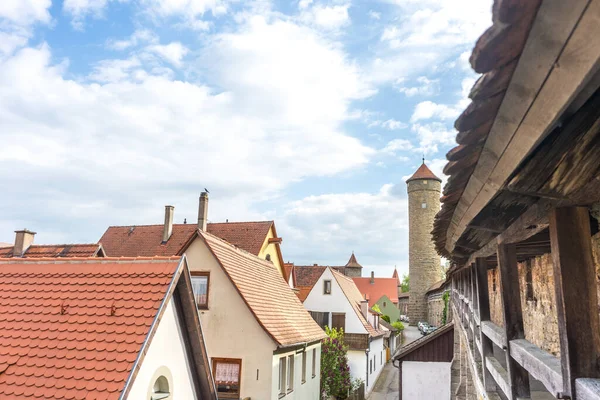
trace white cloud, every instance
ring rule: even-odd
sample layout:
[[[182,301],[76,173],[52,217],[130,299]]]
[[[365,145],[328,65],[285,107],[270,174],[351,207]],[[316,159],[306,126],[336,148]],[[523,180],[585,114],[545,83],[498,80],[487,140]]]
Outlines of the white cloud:
[[[71,15],[72,19],[71,23],[74,29],[82,30],[84,26],[84,21],[86,17],[90,16],[94,18],[98,18],[102,17],[105,8],[109,2],[115,0],[64,0],[63,6],[63,10],[67,13]],[[116,0],[119,1],[128,1],[126,0]]]
[[[415,122],[420,120],[437,119],[443,120],[447,120],[455,118],[460,114],[460,110],[456,108],[444,104],[440,104],[429,101],[424,101],[417,104],[411,117],[411,122]]]
[[[387,120],[377,120],[370,122],[367,126],[368,128],[377,127],[381,127],[390,130],[396,130],[405,129],[409,125],[405,123],[394,119],[389,119]]]
[[[431,96],[436,94],[439,90],[439,79],[430,79],[424,76],[421,76],[415,79],[416,86],[407,86],[404,79],[399,79],[396,83],[396,87],[399,92],[404,93],[407,97],[420,96]]]
[[[285,260],[310,262],[333,265],[344,265],[353,250],[366,271],[377,264],[382,266],[376,269],[376,276],[391,276],[395,263],[403,271],[407,265],[408,243],[408,207],[405,195],[405,184],[384,184],[376,194],[363,192],[330,194],[311,196],[287,204],[283,217],[277,219],[277,228],[285,232]]]
[[[448,129],[447,125],[437,122],[433,122],[426,124],[413,124],[411,129],[417,136],[419,140],[419,146],[415,148],[416,152],[427,154],[433,154],[438,152],[440,144],[446,147],[454,145],[456,133],[453,129]]]
[[[298,6],[300,10],[305,9],[309,7],[313,2],[313,0],[300,0]]]
[[[147,50],[157,54],[161,57],[175,66],[180,68],[182,61],[183,57],[190,51],[179,42],[172,42],[166,45],[153,45],[148,47]]]
[[[2,0],[0,3],[0,59],[11,54],[17,49],[26,45],[29,39],[32,35],[32,26],[37,23],[48,24],[52,21],[49,9],[51,5],[51,0]]]
[[[344,5],[325,6],[319,5],[312,7],[312,14],[314,19],[314,23],[319,26],[326,29],[338,29],[346,25],[351,21],[348,12],[349,4]]]
[[[112,39],[107,41],[107,47],[113,50],[122,51],[130,48],[135,47],[143,43],[153,43],[158,41],[157,36],[151,31],[147,29],[137,29],[131,36],[127,38],[122,40],[118,40]]]
[[[368,14],[371,19],[378,20],[381,18],[381,14],[380,12],[376,12],[372,10],[369,10]]]
[[[409,140],[401,139],[394,139],[387,143],[387,145],[381,150],[383,154],[384,153],[394,155],[399,151],[407,151],[413,149],[413,145]]]

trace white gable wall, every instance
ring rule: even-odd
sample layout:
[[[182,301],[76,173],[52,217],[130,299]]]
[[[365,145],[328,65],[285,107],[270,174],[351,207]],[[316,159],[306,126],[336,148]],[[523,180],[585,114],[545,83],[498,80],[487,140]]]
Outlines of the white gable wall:
[[[374,386],[386,363],[385,360],[385,353],[383,341],[383,336],[379,336],[381,337],[373,338],[370,344],[368,357],[370,361],[373,361],[373,369],[369,374],[368,385],[365,385],[366,394],[370,393],[374,387]],[[408,398],[414,398],[412,397],[405,397]]]
[[[190,364],[190,359],[185,348],[183,334],[176,309],[171,299],[166,305],[166,309],[160,321],[155,334],[150,343],[149,348],[127,398],[132,400],[149,399],[152,387],[159,376],[164,375],[169,381],[169,388],[172,395],[171,400],[187,400],[198,399],[195,395]]]
[[[212,365],[212,358],[227,358],[242,359],[240,398],[265,399],[271,398],[273,352],[276,348],[276,344],[259,324],[237,290],[202,239],[198,237],[187,250],[186,254],[190,271],[210,271],[208,309],[199,312],[208,353]]]
[[[411,362],[407,361],[402,363],[402,397],[406,399],[422,399],[427,398],[445,400],[451,399],[451,363],[447,362]]]
[[[343,292],[329,268],[327,268],[313,287],[303,303],[304,306],[308,311],[346,313],[346,326],[345,333],[367,334],[367,331],[354,309]],[[332,284],[331,294],[327,295],[323,293],[323,280],[331,280]]]

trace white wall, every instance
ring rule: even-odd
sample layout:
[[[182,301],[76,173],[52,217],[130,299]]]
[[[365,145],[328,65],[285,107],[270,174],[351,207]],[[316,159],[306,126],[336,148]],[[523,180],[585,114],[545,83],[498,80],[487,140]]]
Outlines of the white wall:
[[[285,357],[287,364],[287,357],[294,354],[294,380],[293,391],[280,398],[286,400],[320,400],[320,374],[321,352],[321,343],[319,342],[306,348],[307,361],[306,364],[306,381],[302,384],[302,353],[297,353],[294,351],[273,355],[272,374],[271,400],[275,400],[279,399],[279,390],[278,386],[279,378],[279,363],[280,358]],[[316,349],[316,373],[314,377],[312,375],[312,367],[313,349]]]
[[[369,349],[369,360],[374,360],[373,371],[369,374],[368,385],[365,386],[365,390],[366,394],[370,393],[374,386],[386,363],[385,360],[385,351],[383,341],[383,336],[372,339]]]
[[[364,382],[366,382],[367,364],[367,359],[364,350],[349,350],[347,353],[350,370],[351,375],[352,379],[360,379]]]
[[[210,271],[208,309],[199,312],[208,353],[212,364],[212,358],[227,358],[242,359],[242,366],[240,394],[241,398],[250,397],[254,400],[263,400],[271,398],[273,352],[277,347],[275,343],[258,323],[256,319],[212,254],[201,239],[196,239],[191,245],[186,252],[190,271]]]
[[[346,313],[346,325],[345,332],[349,333],[366,334],[367,332],[356,312],[350,303],[335,279],[329,268],[327,268],[313,287],[309,293],[303,304],[308,311]],[[323,280],[331,280],[332,284],[330,295],[323,294]]]
[[[446,400],[450,399],[451,391],[451,363],[443,362],[411,362],[407,361],[402,363],[402,397],[406,399],[433,399]]]
[[[155,381],[160,375],[164,375],[170,380],[169,387],[172,397],[168,400],[187,400],[196,399],[188,356],[185,349],[179,317],[172,301],[168,301],[163,317],[159,323],[155,334],[149,346],[148,351],[145,357],[127,398],[133,400],[148,399]]]

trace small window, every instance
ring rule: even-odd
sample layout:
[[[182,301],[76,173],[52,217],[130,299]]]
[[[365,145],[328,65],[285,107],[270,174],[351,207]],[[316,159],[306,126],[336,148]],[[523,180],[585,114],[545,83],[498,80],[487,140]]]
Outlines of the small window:
[[[323,293],[328,295],[331,294],[331,280],[324,280],[324,282]]]
[[[241,371],[241,359],[213,358],[213,373],[216,387],[219,398],[239,398],[240,391]]]
[[[423,209],[426,209],[427,207],[427,205],[424,201],[421,205],[422,210]]]
[[[287,391],[288,393],[292,391],[293,391],[294,385],[294,355],[289,355],[291,356],[288,356],[287,379]]]
[[[316,354],[316,349],[313,349],[312,354],[312,378],[315,378],[316,376],[316,358],[317,352]]]
[[[208,309],[209,281],[210,272],[204,272],[192,271],[191,274],[192,287],[194,295],[197,305],[198,309]]]
[[[307,354],[305,350],[302,354],[302,383],[303,385],[306,381],[306,377],[307,361]]]
[[[279,360],[279,382],[278,386],[279,392],[279,397],[285,396],[286,392],[286,357],[281,357]]]
[[[385,306],[386,308],[387,304],[384,300],[383,305],[384,308]]]
[[[150,400],[165,400],[169,398],[170,394],[169,383],[166,377],[162,375],[158,377],[153,386],[151,395]]]
[[[267,254],[265,258],[266,260],[267,261],[271,261],[271,255],[269,254]]]

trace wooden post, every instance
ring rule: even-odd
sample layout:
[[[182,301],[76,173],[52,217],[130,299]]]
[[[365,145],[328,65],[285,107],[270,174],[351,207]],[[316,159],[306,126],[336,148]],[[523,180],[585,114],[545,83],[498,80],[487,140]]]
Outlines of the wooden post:
[[[593,262],[591,246],[591,235],[588,210],[584,207],[567,207],[551,210],[549,218],[549,226],[553,264],[561,356],[561,365],[565,395],[575,397],[575,379],[583,377],[590,378],[600,378],[600,327],[596,289],[595,267]]]
[[[478,309],[480,321],[486,321],[490,320],[490,308],[488,284],[488,275],[486,258],[477,258],[475,266],[476,280],[478,303]],[[479,336],[481,343],[482,351],[481,355],[482,361],[482,367],[484,387],[486,391],[492,392],[497,390],[495,381],[486,366],[486,356],[493,356],[493,343],[479,328]]]
[[[506,338],[508,345],[505,351],[509,382],[511,393],[506,395],[513,399],[522,398],[530,398],[529,377],[528,372],[510,357],[510,341],[516,339],[522,339],[525,337],[524,333],[517,261],[515,244],[509,244],[499,243],[497,253],[498,261],[498,268],[500,276],[502,305],[504,313],[504,326]]]

